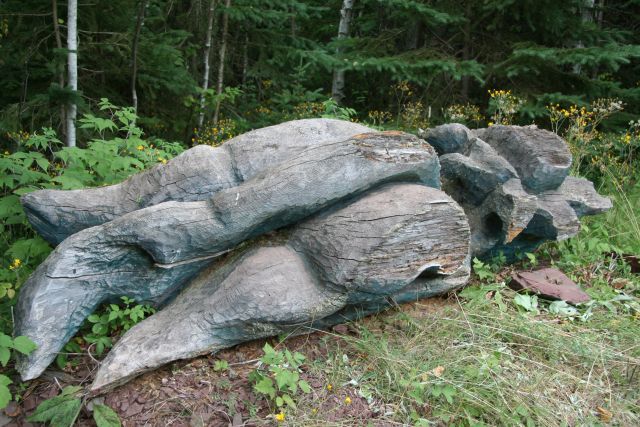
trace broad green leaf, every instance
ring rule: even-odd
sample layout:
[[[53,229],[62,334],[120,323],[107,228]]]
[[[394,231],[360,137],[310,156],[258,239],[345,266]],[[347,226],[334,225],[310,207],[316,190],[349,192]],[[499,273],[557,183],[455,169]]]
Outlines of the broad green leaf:
[[[300,388],[304,393],[308,393],[311,391],[311,387],[310,386],[306,381],[302,380],[301,379],[298,383],[298,385]]]
[[[559,301],[555,301],[549,304],[549,310],[550,313],[562,316],[576,316],[579,314],[577,309],[566,302],[561,300]]]
[[[27,355],[34,351],[38,347],[32,340],[25,336],[19,336],[14,339],[13,348],[22,354]]]
[[[267,377],[262,377],[260,381],[254,386],[254,390],[259,393],[266,395],[273,399],[276,395],[276,391],[274,387],[271,379]]]
[[[8,404],[11,401],[12,397],[9,388],[6,386],[8,385],[0,384],[0,409],[4,409]]]
[[[36,410],[31,416],[26,419],[30,422],[49,422],[52,427],[70,427],[74,424],[82,405],[81,399],[76,397],[77,387],[66,387],[60,395],[46,400],[39,405]]]
[[[3,333],[0,333],[0,347],[4,347],[8,348],[12,346],[13,342],[13,339],[9,336]]]
[[[10,358],[10,352],[9,348],[5,347],[0,347],[0,363],[4,368],[8,362]]]
[[[518,294],[514,298],[514,303],[519,306],[523,308],[527,311],[536,313],[539,311],[537,310],[538,304],[538,299],[536,295]]]
[[[121,422],[117,414],[108,406],[100,404],[94,404],[93,417],[98,427],[121,427]]]

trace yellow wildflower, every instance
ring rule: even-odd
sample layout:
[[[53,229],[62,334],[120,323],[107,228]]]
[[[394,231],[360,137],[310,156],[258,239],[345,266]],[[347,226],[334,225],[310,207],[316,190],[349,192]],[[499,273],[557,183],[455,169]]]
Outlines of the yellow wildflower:
[[[144,146],[142,145],[138,145],[137,148],[138,151],[140,151],[144,150]]]
[[[332,384],[327,384],[326,388],[327,388],[328,391],[332,391],[333,387]]]
[[[347,396],[344,401],[346,405],[350,405],[352,402],[351,398],[348,396]]]
[[[490,127],[494,125],[494,123],[492,122],[488,122],[488,126]]]
[[[282,411],[274,416],[277,422],[283,422],[285,419],[285,415],[283,411]]]
[[[22,262],[20,259],[16,258],[13,262],[11,266],[10,265],[10,270],[14,270],[19,268],[21,266]]]

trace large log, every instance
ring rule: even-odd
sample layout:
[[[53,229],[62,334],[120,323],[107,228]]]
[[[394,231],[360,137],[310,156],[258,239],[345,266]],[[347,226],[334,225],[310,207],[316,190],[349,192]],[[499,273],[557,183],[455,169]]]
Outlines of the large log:
[[[442,171],[434,149],[416,137],[399,132],[358,133],[368,128],[344,122],[319,119],[287,123],[241,135],[221,148],[195,147],[167,164],[137,175],[117,186],[89,190],[35,192],[23,199],[30,221],[53,242],[63,241],[22,287],[16,311],[16,334],[29,336],[39,345],[35,352],[19,361],[18,368],[25,380],[38,376],[85,319],[100,303],[125,295],[160,306],[168,306],[129,332],[107,358],[93,386],[95,390],[105,389],[163,363],[223,348],[251,338],[326,326],[378,311],[390,305],[442,293],[463,285],[469,277],[469,257],[488,258],[501,252],[512,260],[519,252],[531,251],[547,239],[564,239],[579,231],[579,216],[599,213],[611,207],[611,201],[598,195],[590,181],[566,176],[570,159],[565,141],[536,128],[502,127],[472,131],[458,124],[440,126],[427,132],[427,137],[441,155]],[[437,190],[441,180],[448,196]]]
[[[28,218],[36,231],[52,244],[56,245],[69,236],[81,230],[108,222],[127,213],[168,201],[205,201],[221,190],[233,187],[298,154],[312,146],[342,141],[353,135],[374,131],[360,124],[330,119],[305,119],[288,122],[252,131],[238,136],[217,148],[204,145],[197,146],[171,160],[165,165],[158,165],[147,171],[135,175],[120,184],[97,188],[67,191],[57,190],[41,190],[24,195],[21,200]]]
[[[211,259],[216,257],[244,241],[278,228],[293,224],[329,206],[344,202],[384,183],[413,181],[434,187],[439,185],[439,164],[433,148],[414,136],[397,132],[359,134],[345,141],[325,143],[310,147],[269,170],[233,188],[219,191],[206,201],[186,202],[167,202],[131,212],[104,224],[83,230],[64,240],[26,282],[19,298],[15,329],[17,334],[30,336],[39,347],[19,363],[19,369],[26,380],[38,376],[54,358],[56,353],[100,302],[123,295],[135,295],[139,300],[166,301]],[[52,318],[49,306],[56,304],[59,308],[60,314]]]
[[[171,361],[217,351],[247,340],[341,322],[359,312],[383,309],[395,298],[404,301],[430,295],[429,291],[446,292],[465,283],[468,276],[469,230],[463,210],[448,196],[439,190],[415,184],[392,184],[371,192],[341,207],[333,207],[296,226],[287,244],[275,246],[258,245],[225,264],[207,269],[165,309],[135,326],[122,337],[104,361],[92,386],[93,391],[103,391],[146,371]]]
[[[578,233],[580,228],[579,216],[601,213],[611,207],[611,200],[599,196],[589,181],[567,176],[571,163],[571,155],[567,143],[551,132],[532,126],[496,126],[472,131],[460,124],[447,124],[428,130],[426,138],[441,155],[443,190],[452,196],[465,210],[472,230],[471,251],[473,257],[487,259],[502,253],[509,260],[515,259],[518,254],[535,250],[544,241],[566,239]]]

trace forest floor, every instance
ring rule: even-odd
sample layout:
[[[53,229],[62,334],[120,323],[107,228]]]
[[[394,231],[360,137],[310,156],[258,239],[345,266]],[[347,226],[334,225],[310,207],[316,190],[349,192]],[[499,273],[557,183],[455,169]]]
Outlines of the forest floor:
[[[399,425],[640,425],[640,317],[638,313],[640,282],[637,275],[619,271],[619,264],[603,259],[601,263],[582,268],[572,275],[596,301],[588,305],[559,312],[542,300],[524,299],[503,284],[516,267],[484,271],[492,277],[477,279],[461,292],[408,304],[356,322],[284,339],[259,340],[239,345],[210,356],[174,363],[142,376],[103,396],[87,400],[77,424],[91,426],[91,403],[105,403],[118,413],[124,426],[214,426],[295,425],[303,426],[348,425],[394,426]],[[277,408],[275,401],[256,394],[249,374],[258,368],[266,342],[279,351],[301,352],[305,357],[299,376],[311,386],[310,393],[292,392],[297,407]],[[30,382],[18,401],[5,410],[11,426],[31,425],[24,420],[42,401],[58,394],[65,384],[89,384],[99,362],[86,355],[73,369],[63,373],[50,372],[42,379]]]

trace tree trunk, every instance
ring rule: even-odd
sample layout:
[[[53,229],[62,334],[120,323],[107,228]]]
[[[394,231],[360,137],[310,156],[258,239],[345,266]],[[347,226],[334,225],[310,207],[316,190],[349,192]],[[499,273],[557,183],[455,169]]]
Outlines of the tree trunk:
[[[463,61],[469,61],[471,54],[471,22],[472,16],[471,3],[467,1],[466,8],[466,22],[464,26],[464,41],[462,54],[463,58]],[[469,97],[469,86],[470,80],[469,75],[464,75],[462,78],[462,83],[461,94],[464,101],[468,101]]]
[[[63,49],[62,41],[57,10],[57,0],[52,0],[52,17],[54,29],[54,34],[56,42],[56,46],[59,50]],[[66,138],[66,129],[65,108],[64,104],[60,106],[60,118],[62,133]],[[65,87],[64,66],[59,67],[58,82],[61,89]]]
[[[78,47],[77,26],[77,0],[68,0],[67,35],[68,61],[68,76],[69,86],[72,91],[76,92],[78,88],[77,54]],[[77,112],[77,106],[74,99],[68,106],[67,117],[67,139],[66,137],[67,146],[72,147],[76,146],[76,127],[75,123]]]
[[[220,97],[223,89],[224,75],[225,59],[227,46],[228,26],[228,13],[226,10],[223,16],[223,28],[221,44],[219,56],[218,78],[217,83],[217,88],[216,92],[218,96],[215,109],[213,121],[214,125],[218,123],[221,103]],[[231,5],[231,0],[225,0],[225,8],[228,9]]]
[[[243,55],[242,78],[242,85],[244,86],[246,85],[248,70],[249,59],[248,55],[248,51],[249,37],[248,32],[245,32],[245,36],[243,50]]]
[[[341,17],[339,23],[338,40],[342,40],[348,37],[349,33],[349,27],[351,22],[353,5],[355,0],[343,0],[342,8],[340,12]],[[338,68],[334,70],[332,85],[332,97],[336,103],[341,103],[345,96],[344,94],[345,74],[343,69]],[[339,54],[342,50],[339,46],[335,52]]]
[[[210,2],[208,16],[208,24],[206,36],[204,56],[203,58],[204,66],[204,71],[202,88],[202,92],[200,96],[200,109],[198,121],[198,128],[202,128],[204,122],[205,110],[205,93],[209,86],[210,70],[210,56],[213,27],[214,18],[215,12],[216,0],[211,0]]]
[[[580,8],[581,18],[583,25],[587,23],[593,22],[593,13],[595,4],[595,0],[583,0],[583,4]],[[573,73],[580,76],[582,69],[582,64],[575,64],[573,68]],[[582,40],[578,40],[575,47],[578,48],[583,48],[585,47]]]
[[[137,60],[139,40],[141,31],[144,24],[145,15],[145,11],[150,0],[141,0],[139,6],[138,14],[134,36],[132,43],[132,63],[131,84],[132,102],[134,110],[137,115],[138,109],[138,100],[136,86],[138,66],[138,62]]]

